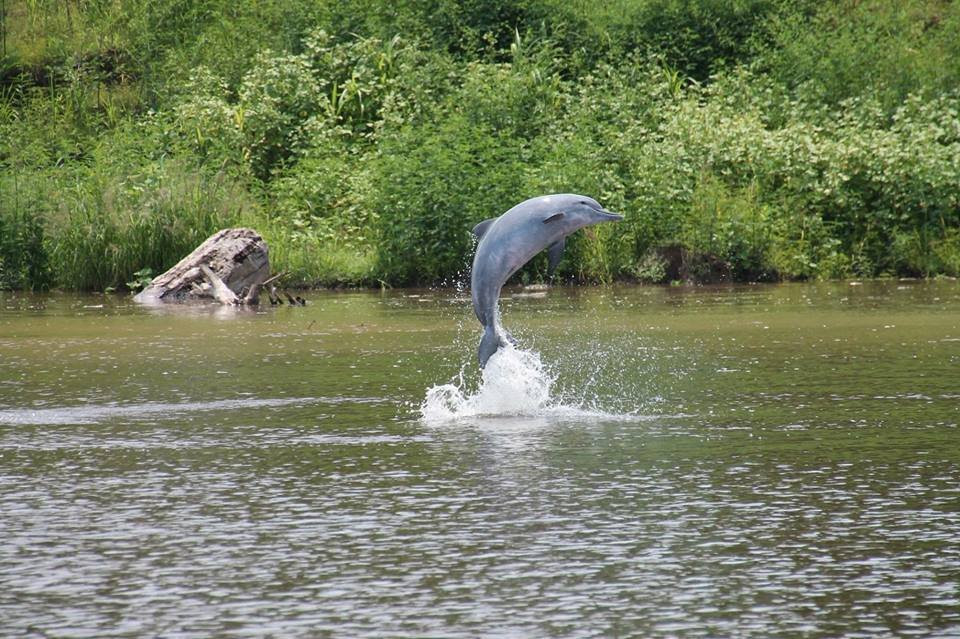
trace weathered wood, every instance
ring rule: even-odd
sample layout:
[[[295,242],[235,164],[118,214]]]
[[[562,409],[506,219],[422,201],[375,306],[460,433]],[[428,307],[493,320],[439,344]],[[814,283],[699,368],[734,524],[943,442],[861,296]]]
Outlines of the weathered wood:
[[[200,264],[199,268],[204,276],[212,287],[212,296],[219,302],[225,305],[236,305],[240,302],[237,295],[225,285],[223,281],[205,264]]]
[[[243,228],[234,228],[218,231],[169,270],[153,279],[147,287],[133,298],[141,303],[152,303],[212,298],[226,304],[234,304],[250,298],[250,291],[258,290],[269,275],[268,249],[260,235],[251,229]],[[203,266],[208,268],[214,279],[204,275]],[[240,297],[242,290],[248,290],[247,296]],[[232,294],[232,298],[225,294],[224,289]],[[223,289],[218,288],[216,281],[223,285]],[[252,299],[258,298],[256,292]]]
[[[259,305],[259,295],[262,288],[270,286],[274,281],[284,276],[287,273],[283,272],[274,275],[262,282],[254,283],[247,292],[242,303],[246,305]],[[272,304],[274,303],[272,296],[268,288],[268,295]]]
[[[276,287],[271,283],[267,288],[269,299],[271,305],[282,305],[282,300],[277,292]]]
[[[244,305],[250,305],[254,306],[259,305],[259,293],[262,285],[258,283],[254,283],[242,298],[243,299],[239,302]]]

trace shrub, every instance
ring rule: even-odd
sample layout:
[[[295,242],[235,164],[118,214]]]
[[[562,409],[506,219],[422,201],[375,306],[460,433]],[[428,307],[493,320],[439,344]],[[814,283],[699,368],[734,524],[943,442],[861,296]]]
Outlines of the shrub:
[[[682,244],[690,253],[705,256],[720,262],[733,279],[751,281],[776,279],[777,274],[771,259],[773,240],[773,223],[775,215],[770,206],[760,202],[756,184],[751,184],[742,189],[731,189],[708,173],[699,180],[683,224],[680,235]]]
[[[734,2],[727,0],[620,0],[614,3],[589,3],[583,11],[586,20],[599,26],[600,31],[608,35],[615,58],[635,51],[661,56],[668,67],[700,82],[707,81],[714,72],[752,60],[759,42],[765,38],[768,22],[781,15],[794,15],[800,8],[774,0],[745,0]]]
[[[955,63],[960,57],[960,8],[955,3],[937,2],[904,2],[900,0],[846,0],[835,3],[815,3],[815,9],[783,14],[771,23],[769,31],[771,44],[760,57],[760,67],[770,73],[774,79],[792,88],[798,97],[810,102],[836,106],[848,99],[860,97],[876,97],[886,112],[893,111],[909,93],[933,96],[956,88],[960,82],[960,67]]]
[[[527,57],[518,44],[513,64],[468,64],[459,90],[435,108],[431,117],[416,125],[406,126],[393,136],[384,138],[373,163],[370,206],[378,223],[379,272],[382,278],[394,284],[426,283],[455,278],[465,271],[471,244],[470,228],[478,222],[500,214],[528,196],[524,176],[531,161],[531,142],[539,136],[561,107],[563,85],[543,58]]]
[[[812,113],[806,104],[771,95],[749,98],[758,87],[741,76],[715,82],[709,89],[689,88],[686,97],[666,104],[659,124],[646,141],[632,168],[639,214],[627,225],[631,232],[653,238],[654,246],[683,239],[676,213],[692,207],[700,175],[709,174],[727,189],[753,189],[757,207],[771,207],[769,222],[777,237],[778,269],[790,276],[816,277],[850,270],[865,276],[899,272],[905,262],[893,258],[890,248],[895,232],[918,232],[932,241],[913,245],[928,253],[946,231],[960,224],[960,168],[954,160],[959,156],[960,107],[953,96],[932,100],[911,97],[887,119],[877,100],[851,100],[828,114]],[[816,235],[819,248],[799,246],[787,251],[791,241],[807,242],[793,232],[798,227]],[[637,237],[635,255],[643,255],[642,241]],[[828,256],[846,254],[846,260]]]
[[[378,228],[378,271],[382,279],[394,284],[423,284],[456,278],[465,271],[472,241],[469,231],[478,221],[501,214],[522,198],[523,148],[514,141],[491,135],[489,131],[470,124],[463,115],[454,113],[445,116],[427,131],[412,126],[385,143],[381,153],[374,163],[370,206],[376,217]]]
[[[445,67],[434,68],[432,57],[420,55],[413,46],[397,37],[385,42],[375,38],[351,38],[338,41],[321,29],[306,36],[301,54],[262,52],[257,56],[240,83],[235,100],[231,98],[226,80],[205,67],[198,68],[185,86],[184,96],[176,108],[176,124],[184,139],[193,145],[192,152],[207,156],[213,146],[218,147],[215,157],[248,166],[251,173],[266,182],[274,172],[296,162],[298,157],[343,135],[348,143],[361,147],[368,144],[386,121],[399,126],[421,110],[421,103],[443,94]]]

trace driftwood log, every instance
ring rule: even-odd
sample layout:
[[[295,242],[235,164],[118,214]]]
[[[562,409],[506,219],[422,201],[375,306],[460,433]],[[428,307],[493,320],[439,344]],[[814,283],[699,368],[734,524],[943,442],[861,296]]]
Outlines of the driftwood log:
[[[222,230],[214,234],[168,271],[154,278],[148,286],[134,297],[135,301],[143,303],[176,302],[212,298],[224,304],[257,304],[260,290],[268,278],[270,271],[267,246],[259,234],[248,228],[235,228]]]

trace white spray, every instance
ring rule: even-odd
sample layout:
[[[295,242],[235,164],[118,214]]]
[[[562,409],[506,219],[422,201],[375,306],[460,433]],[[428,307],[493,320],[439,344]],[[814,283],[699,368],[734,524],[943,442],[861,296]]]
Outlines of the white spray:
[[[420,408],[421,416],[425,422],[441,422],[471,417],[499,415],[519,415],[532,416],[540,414],[549,407],[551,386],[554,380],[542,363],[537,353],[508,346],[499,348],[482,371],[482,380],[476,392],[465,392],[462,372],[458,384],[451,383],[430,387]]]

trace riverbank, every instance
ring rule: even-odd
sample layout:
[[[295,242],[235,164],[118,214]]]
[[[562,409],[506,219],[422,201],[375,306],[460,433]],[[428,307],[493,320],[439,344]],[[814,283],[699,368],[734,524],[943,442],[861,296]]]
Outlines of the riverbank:
[[[271,246],[271,263],[297,286],[400,286],[451,283],[470,266],[471,226],[534,194],[583,191],[627,217],[624,222],[572,237],[559,273],[563,280],[668,282],[675,279],[757,281],[859,277],[960,275],[960,68],[960,6],[939,2],[789,2],[701,3],[661,0],[623,0],[606,8],[549,1],[440,3],[429,13],[417,3],[228,3],[211,0],[183,4],[118,2],[105,6],[6,2],[0,100],[0,288],[122,289],[144,268],[161,273],[218,228],[240,225],[256,228]],[[524,283],[544,278],[547,261],[540,257],[519,274]]]

